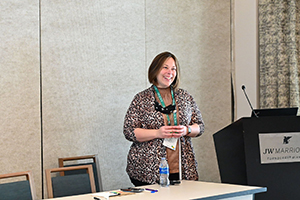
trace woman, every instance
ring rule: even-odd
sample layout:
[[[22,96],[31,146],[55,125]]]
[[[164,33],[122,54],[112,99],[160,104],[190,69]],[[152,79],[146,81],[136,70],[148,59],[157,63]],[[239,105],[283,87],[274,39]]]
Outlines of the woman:
[[[169,52],[163,52],[155,57],[150,66],[148,72],[148,78],[152,86],[135,95],[127,111],[124,122],[124,127],[123,131],[126,139],[133,142],[129,151],[126,170],[130,178],[132,183],[136,186],[159,183],[159,165],[162,157],[166,157],[169,165],[170,173],[170,180],[179,180],[181,175],[182,179],[191,180],[198,180],[197,165],[191,140],[191,137],[199,137],[204,131],[204,125],[200,111],[193,97],[185,90],[178,88],[180,79],[179,72],[179,66],[176,56]]]

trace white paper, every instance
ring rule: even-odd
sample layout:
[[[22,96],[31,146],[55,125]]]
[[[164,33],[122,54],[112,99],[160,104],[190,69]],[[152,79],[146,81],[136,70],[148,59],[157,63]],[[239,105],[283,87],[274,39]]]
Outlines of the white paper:
[[[163,144],[165,146],[173,150],[176,150],[177,142],[178,138],[165,138]]]

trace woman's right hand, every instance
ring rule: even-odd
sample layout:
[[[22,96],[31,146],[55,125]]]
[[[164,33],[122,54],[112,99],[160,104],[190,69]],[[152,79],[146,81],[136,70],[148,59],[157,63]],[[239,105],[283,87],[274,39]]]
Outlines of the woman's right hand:
[[[185,135],[186,133],[186,127],[184,126],[163,126],[158,129],[148,129],[136,128],[134,131],[136,138],[139,142],[143,142],[152,140],[158,138],[169,138],[173,137],[177,138]]]
[[[152,140],[158,138],[168,138],[172,137],[172,133],[171,133],[173,130],[172,126],[163,126],[158,129],[150,129],[136,128],[134,131],[136,138],[139,142],[143,142]]]
[[[172,136],[173,129],[172,126],[163,126],[159,128],[157,134],[157,138],[171,138]]]

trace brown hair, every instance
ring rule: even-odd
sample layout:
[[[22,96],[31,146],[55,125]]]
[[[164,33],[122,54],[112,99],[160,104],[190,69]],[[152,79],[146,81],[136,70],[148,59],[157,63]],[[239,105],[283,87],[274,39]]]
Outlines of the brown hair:
[[[149,82],[155,85],[157,85],[157,76],[161,70],[162,67],[165,61],[170,57],[174,59],[176,68],[176,76],[174,80],[171,84],[175,91],[178,88],[180,80],[179,71],[179,63],[175,55],[169,52],[162,52],[155,57],[149,67],[148,72],[148,78]]]

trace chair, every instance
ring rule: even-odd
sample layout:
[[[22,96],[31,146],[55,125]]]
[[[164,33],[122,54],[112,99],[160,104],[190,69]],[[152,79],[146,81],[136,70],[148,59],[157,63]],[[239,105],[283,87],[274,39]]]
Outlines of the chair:
[[[46,178],[47,190],[48,194],[48,198],[59,197],[69,196],[90,193],[95,193],[96,191],[92,165],[80,165],[82,166],[62,167],[58,168],[48,169],[45,170]],[[56,176],[52,177],[51,173],[60,172],[72,171],[73,170],[84,170],[88,173],[82,174],[77,174],[65,176]]]
[[[67,157],[58,159],[59,165],[59,167],[78,166],[82,165],[91,164],[93,167],[94,176],[95,180],[96,191],[98,192],[102,192],[103,190],[101,176],[99,163],[97,157],[97,155],[85,155],[83,156]],[[61,176],[75,174],[85,173],[85,172],[81,170],[76,170],[78,171],[74,171],[62,172],[60,174]],[[72,163],[72,161],[76,161],[77,163]],[[85,163],[79,163],[77,161],[80,161]]]
[[[0,175],[0,179],[6,179],[5,181],[7,182],[0,184],[0,199],[3,200],[21,199],[24,200],[36,200],[36,196],[34,184],[32,177],[32,175],[30,171],[26,171],[24,172],[20,172],[5,174]],[[26,176],[26,180],[22,180],[22,175],[24,179]]]

